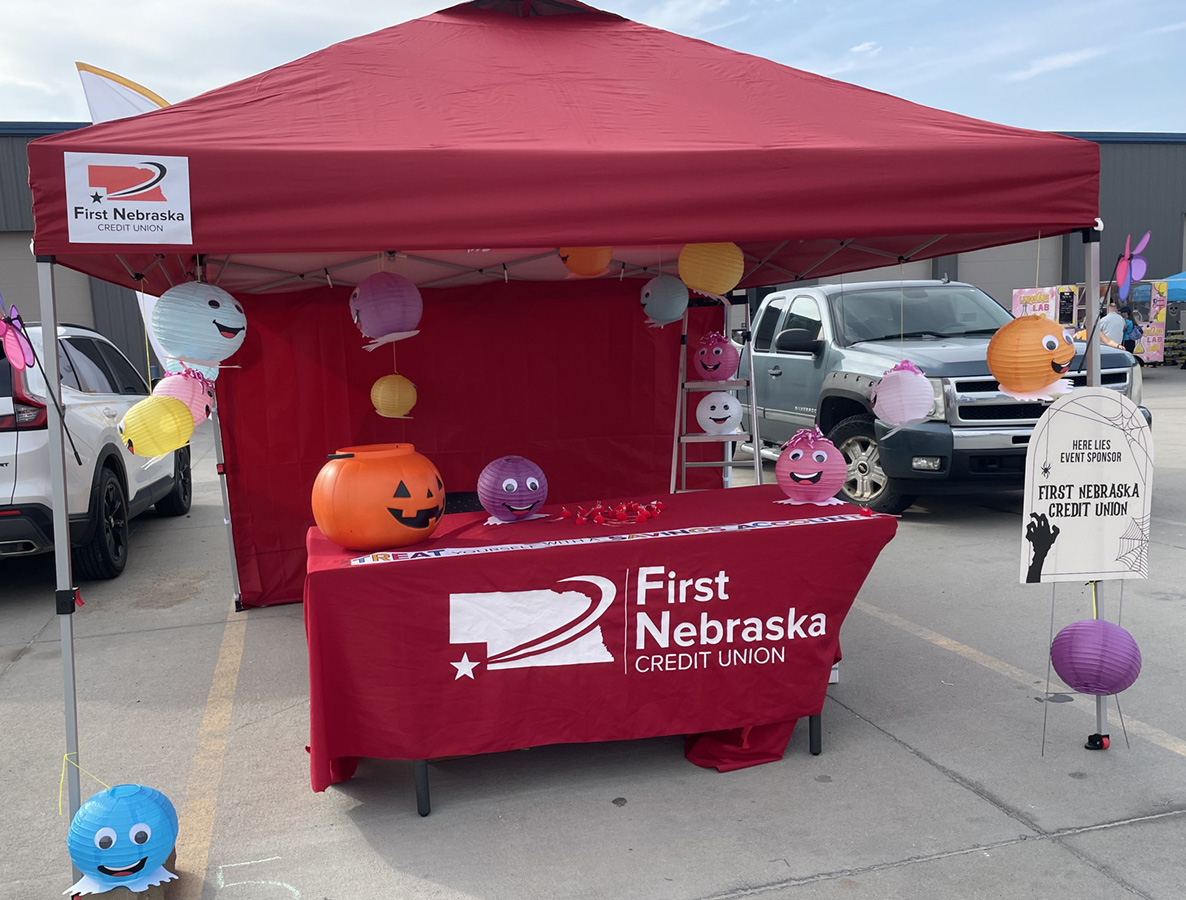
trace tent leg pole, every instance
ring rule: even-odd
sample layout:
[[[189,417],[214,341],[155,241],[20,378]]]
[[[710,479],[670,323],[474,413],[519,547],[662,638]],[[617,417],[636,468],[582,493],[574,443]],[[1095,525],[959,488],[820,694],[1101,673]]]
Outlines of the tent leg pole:
[[[54,256],[37,256],[37,263],[40,316],[42,324],[43,346],[40,358],[47,389],[53,399],[47,404],[50,482],[52,499],[56,590],[55,604],[60,626],[65,719],[65,744],[68,763],[64,761],[71,820],[81,805],[79,773],[77,707],[73,622],[72,615],[76,607],[71,566],[71,547],[66,482],[64,426],[59,412],[61,400],[59,350],[56,338],[57,325],[54,277]],[[74,881],[82,876],[74,869]]]
[[[225,524],[227,533],[232,584],[234,610],[239,611],[243,610],[237,564],[229,506],[229,498],[226,481],[225,458],[218,412],[217,398],[211,410],[211,417],[214,433],[216,464],[220,484]]]

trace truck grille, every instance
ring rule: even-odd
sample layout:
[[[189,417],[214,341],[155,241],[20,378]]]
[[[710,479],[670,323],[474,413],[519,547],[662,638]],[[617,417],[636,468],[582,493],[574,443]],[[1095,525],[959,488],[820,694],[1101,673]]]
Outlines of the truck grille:
[[[1000,392],[998,382],[992,378],[955,379],[948,390],[949,409],[955,408],[951,424],[965,424],[982,426],[990,424],[1013,425],[1035,423],[1049,406],[1049,402],[1020,401]],[[1130,373],[1128,369],[1101,371],[1101,384],[1123,392],[1127,387]],[[1086,385],[1086,374],[1076,374],[1069,377],[1074,386],[1079,387]]]

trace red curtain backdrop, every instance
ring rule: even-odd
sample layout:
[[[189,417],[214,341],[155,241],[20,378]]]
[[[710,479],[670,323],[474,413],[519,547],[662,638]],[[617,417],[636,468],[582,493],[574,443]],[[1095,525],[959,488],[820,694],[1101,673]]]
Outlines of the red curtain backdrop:
[[[310,498],[313,481],[329,453],[350,445],[410,441],[439,467],[447,491],[475,491],[478,474],[490,460],[513,453],[538,462],[549,479],[549,503],[664,493],[668,490],[679,356],[679,323],[660,329],[645,326],[637,281],[574,281],[562,283],[501,282],[475,288],[427,291],[419,335],[369,352],[349,315],[349,287],[313,289],[286,295],[241,295],[249,323],[245,343],[218,378],[218,397],[242,604],[254,607],[300,601],[305,570],[305,533],[313,523]],[[368,396],[374,380],[395,370],[417,384],[418,399],[409,419],[386,419],[375,413]],[[722,311],[720,307],[693,309],[689,340],[693,348],[704,330],[722,327]],[[716,470],[700,470],[698,485],[720,476]]]

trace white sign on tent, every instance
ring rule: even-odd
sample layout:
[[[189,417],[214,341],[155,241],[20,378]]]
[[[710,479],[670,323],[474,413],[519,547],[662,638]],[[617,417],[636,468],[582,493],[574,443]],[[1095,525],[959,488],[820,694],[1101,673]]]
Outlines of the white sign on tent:
[[[1153,447],[1151,431],[1138,407],[1117,391],[1101,388],[1081,388],[1060,398],[1042,416],[1031,437],[1027,458],[1022,526],[1021,583],[1147,578]]]

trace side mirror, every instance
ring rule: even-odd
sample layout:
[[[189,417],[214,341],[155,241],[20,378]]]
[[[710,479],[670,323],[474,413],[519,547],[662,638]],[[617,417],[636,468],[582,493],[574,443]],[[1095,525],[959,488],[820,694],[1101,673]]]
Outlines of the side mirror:
[[[785,353],[804,352],[816,355],[822,346],[822,340],[810,338],[810,333],[805,329],[799,328],[792,328],[780,332],[775,339],[775,351]]]

